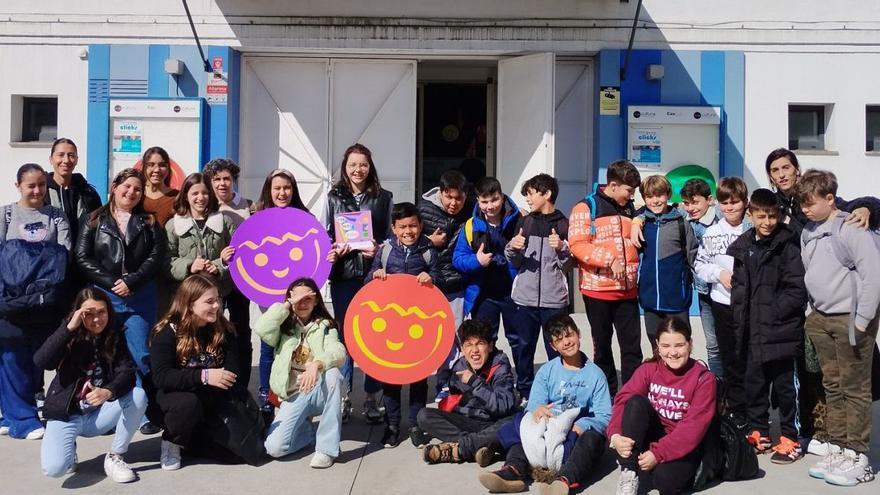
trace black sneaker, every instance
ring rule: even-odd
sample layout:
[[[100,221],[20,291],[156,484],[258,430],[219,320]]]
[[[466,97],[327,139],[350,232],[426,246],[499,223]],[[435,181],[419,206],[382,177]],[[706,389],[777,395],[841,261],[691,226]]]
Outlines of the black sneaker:
[[[395,426],[387,425],[385,429],[382,437],[381,442],[385,447],[389,448],[393,448],[398,446],[400,442],[400,436],[399,427]]]
[[[140,426],[139,430],[141,434],[146,435],[153,435],[158,433],[163,430],[149,421]]]
[[[432,437],[417,426],[413,426],[410,428],[409,435],[411,440],[413,444],[416,448],[421,448],[426,446],[430,441]]]
[[[481,484],[491,492],[500,493],[514,493],[528,491],[528,486],[520,473],[518,473],[511,465],[505,465],[499,470],[492,472],[486,471],[479,473],[479,480]]]

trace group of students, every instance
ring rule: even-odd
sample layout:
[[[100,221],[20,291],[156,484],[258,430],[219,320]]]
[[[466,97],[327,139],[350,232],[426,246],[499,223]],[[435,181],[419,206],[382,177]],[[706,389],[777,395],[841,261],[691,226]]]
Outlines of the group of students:
[[[874,478],[866,456],[871,428],[870,370],[878,320],[880,261],[874,228],[880,215],[880,201],[870,197],[847,203],[836,196],[837,180],[829,171],[801,171],[794,153],[780,148],[767,156],[766,171],[776,190],[758,189],[750,195],[739,177],[722,177],[714,193],[702,179],[690,179],[681,190],[682,208],[669,204],[673,186],[661,175],[645,178],[625,159],[609,164],[606,182],[574,206],[569,219],[556,208],[558,181],[544,173],[529,179],[520,188],[530,211],[522,212],[491,176],[470,185],[459,171],[447,171],[418,203],[394,203],[390,192],[381,188],[370,150],[358,143],[347,149],[323,214],[334,246],[329,253],[332,318],[313,279],[298,279],[287,290],[285,300],[264,309],[251,302],[231,285],[227,267],[236,252],[229,244],[236,227],[255,211],[273,207],[307,209],[289,170],[270,172],[255,204],[234,192],[240,168],[229,159],[216,159],[184,180],[179,192],[170,188],[170,157],[159,147],[146,151],[142,171],[127,168],[114,178],[106,206],[81,175],[73,173],[77,158],[74,142],[61,138],[52,146],[50,175],[33,163],[22,166],[16,178],[21,200],[4,208],[0,240],[59,245],[75,261],[58,302],[0,305],[0,434],[42,440],[43,471],[57,477],[76,467],[75,438],[117,430],[104,466],[109,477],[123,483],[137,478],[122,458],[135,432],[162,431],[161,468],[179,469],[182,451],[219,456],[210,426],[223,402],[248,395],[252,329],[261,337],[259,404],[270,423],[264,445],[269,456],[280,457],[315,445],[311,467],[326,468],[338,457],[341,428],[352,412],[353,362],[346,352],[342,324],[352,297],[368,282],[402,272],[440,289],[450,302],[458,327],[456,344],[437,373],[436,408],[428,408],[428,379],[409,385],[409,437],[427,463],[474,461],[484,467],[503,457],[502,469],[480,473],[480,482],[492,491],[523,491],[530,479],[543,481],[547,493],[566,493],[584,482],[609,443],[621,465],[618,493],[635,493],[646,475],[661,493],[677,493],[689,487],[701,459],[700,447],[718,404],[744,431],[757,452],[772,452],[773,463],[788,464],[802,457],[801,439],[811,439],[808,450],[822,456],[809,474],[848,487]],[[364,416],[369,423],[385,423],[382,444],[393,448],[401,442],[401,387],[364,376]],[[370,211],[374,235],[372,247],[357,249],[335,241],[334,217],[341,212]],[[594,345],[593,361],[580,351],[580,331],[569,315],[568,274],[576,266]],[[709,365],[694,361],[688,313],[696,287]],[[44,431],[35,407],[44,369],[58,371],[44,398]],[[769,432],[770,397],[780,406],[781,437],[772,443]],[[640,307],[654,357],[642,363]],[[534,373],[537,339],[542,338],[550,361]],[[621,353],[620,384],[610,345],[615,330]],[[513,364],[495,345],[502,322]],[[632,196],[639,187],[646,206],[635,209]],[[60,309],[74,301],[67,318]]]

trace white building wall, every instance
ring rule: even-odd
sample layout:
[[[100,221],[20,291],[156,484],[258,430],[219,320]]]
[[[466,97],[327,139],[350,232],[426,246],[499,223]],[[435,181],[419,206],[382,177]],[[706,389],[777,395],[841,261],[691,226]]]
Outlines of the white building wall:
[[[820,168],[833,171],[838,177],[840,185],[840,195],[847,199],[865,195],[880,195],[880,156],[871,156],[865,152],[865,105],[880,105],[880,53],[868,54],[811,54],[747,53],[746,57],[745,102],[745,176],[750,188],[769,185],[764,166],[766,155],[775,148],[788,146],[788,104],[834,104],[826,132],[826,148],[829,154],[801,153],[797,156],[802,168]]]
[[[12,95],[58,96],[58,136],[71,138],[76,142],[81,157],[86,156],[86,134],[88,61],[80,59],[79,52],[84,47],[74,45],[62,46],[7,45],[0,44],[0,60],[4,68],[0,83],[0,161],[0,205],[17,200],[19,196],[14,187],[15,172],[21,164],[29,162],[37,163],[50,170],[49,157],[51,143],[13,143],[13,130]],[[85,160],[81,158],[77,171],[85,174]]]

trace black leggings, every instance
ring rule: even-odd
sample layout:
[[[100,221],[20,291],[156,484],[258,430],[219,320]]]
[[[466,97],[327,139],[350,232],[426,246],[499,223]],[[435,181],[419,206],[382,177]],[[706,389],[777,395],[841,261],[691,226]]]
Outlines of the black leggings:
[[[618,461],[621,467],[638,472],[638,455],[647,450],[650,443],[656,441],[666,435],[659,417],[647,397],[637,395],[630,398],[625,405],[622,421],[621,435],[633,439],[635,443],[633,450],[628,458],[623,458],[617,455]],[[680,493],[686,489],[690,488],[701,457],[697,448],[683,458],[658,464],[650,472],[645,473],[652,481],[653,487],[663,495]]]

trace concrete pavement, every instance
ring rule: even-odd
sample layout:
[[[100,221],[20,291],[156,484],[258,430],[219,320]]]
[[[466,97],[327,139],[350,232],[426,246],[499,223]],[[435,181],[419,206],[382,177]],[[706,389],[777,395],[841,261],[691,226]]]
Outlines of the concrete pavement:
[[[160,435],[146,437],[138,433],[126,458],[138,474],[140,480],[123,486],[107,480],[103,472],[103,457],[111,442],[110,436],[78,440],[79,467],[76,473],[60,479],[48,479],[40,473],[40,441],[14,440],[0,436],[0,495],[76,493],[99,494],[168,494],[183,495],[236,494],[245,493],[249,495],[291,493],[322,495],[369,494],[453,494],[457,495],[486,493],[476,478],[480,469],[474,464],[426,466],[421,459],[421,453],[407,439],[394,449],[382,449],[378,442],[382,433],[382,426],[369,426],[358,413],[363,398],[357,393],[354,399],[356,414],[343,429],[342,454],[334,466],[326,470],[315,470],[308,467],[311,452],[295,454],[279,461],[271,461],[260,467],[218,465],[208,461],[185,459],[183,469],[173,472],[162,471],[158,463]],[[853,495],[875,493],[880,489],[880,480],[851,489],[834,487],[808,477],[807,470],[818,458],[810,455],[790,466],[772,465],[767,455],[760,458],[761,473],[757,479],[732,483],[722,483],[705,491],[714,494],[774,494],[786,493],[809,494],[846,493]],[[614,494],[617,475],[612,456],[608,453],[584,493]],[[875,402],[873,412],[875,428],[872,434],[871,459],[876,472],[880,466],[880,405]],[[692,319],[695,329],[695,358],[705,359],[705,347],[698,319]],[[589,331],[582,334],[583,347],[588,356],[593,355]],[[574,317],[583,330],[588,328],[584,313]],[[536,362],[544,362],[546,357],[540,345]],[[502,336],[498,345],[506,350],[506,341]],[[256,372],[250,388],[256,390]],[[647,340],[643,339],[643,349],[647,356]],[[532,492],[537,493],[539,488],[533,485]]]

